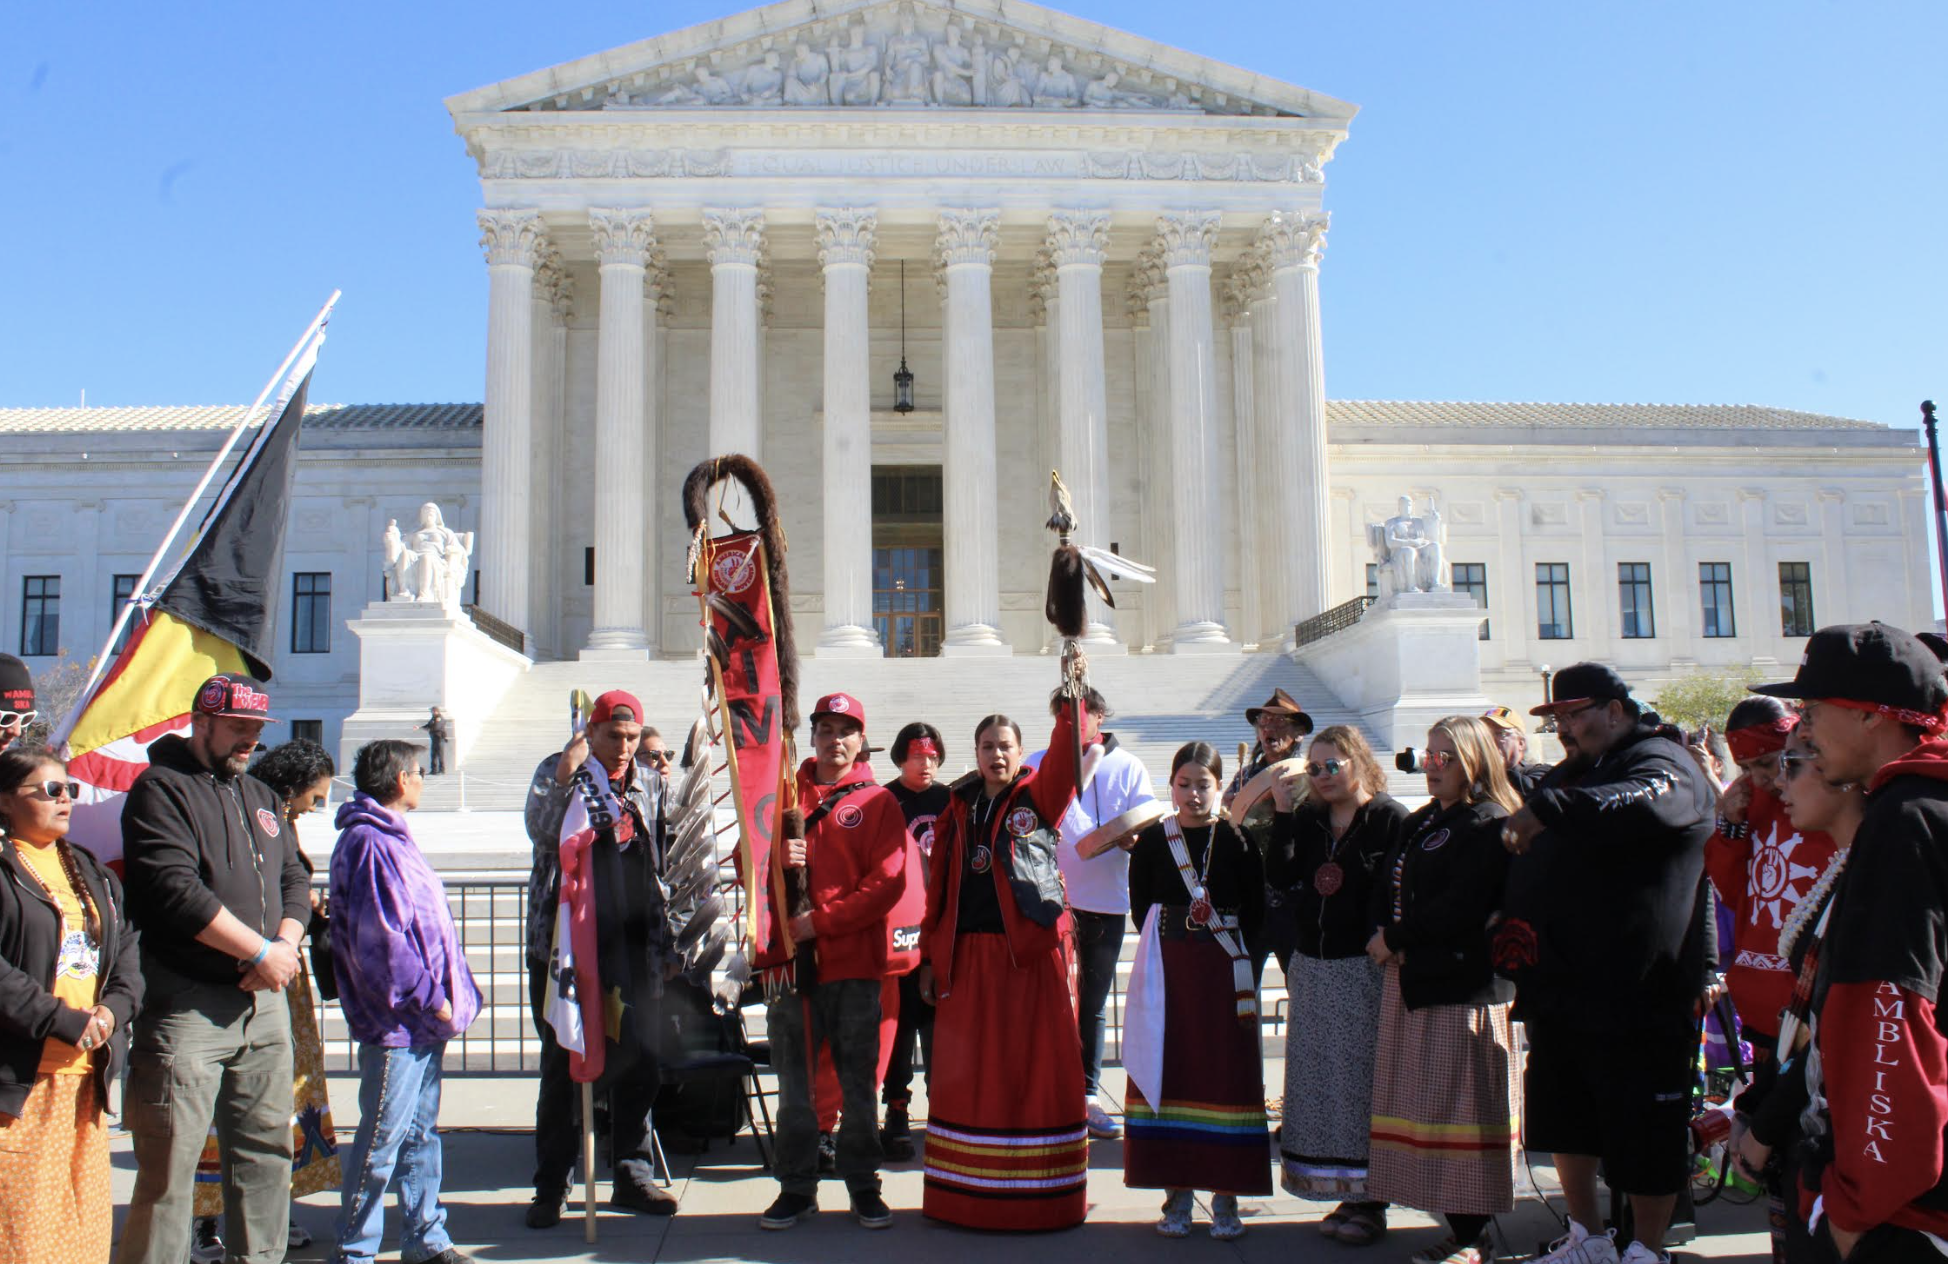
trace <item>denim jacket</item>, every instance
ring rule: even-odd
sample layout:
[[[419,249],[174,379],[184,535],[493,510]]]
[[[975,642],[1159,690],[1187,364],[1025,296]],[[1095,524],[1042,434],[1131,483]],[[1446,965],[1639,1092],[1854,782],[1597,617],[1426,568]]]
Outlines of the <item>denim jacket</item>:
[[[544,966],[551,958],[560,890],[559,844],[561,824],[570,802],[571,786],[558,784],[554,774],[561,755],[557,753],[545,757],[536,768],[525,804],[524,821],[533,852],[527,923],[527,950],[529,962]],[[662,816],[664,793],[662,776],[638,762],[632,765],[630,784],[619,795],[641,831],[654,839],[652,854],[659,878],[666,849],[667,825]],[[651,925],[665,921],[659,908]]]

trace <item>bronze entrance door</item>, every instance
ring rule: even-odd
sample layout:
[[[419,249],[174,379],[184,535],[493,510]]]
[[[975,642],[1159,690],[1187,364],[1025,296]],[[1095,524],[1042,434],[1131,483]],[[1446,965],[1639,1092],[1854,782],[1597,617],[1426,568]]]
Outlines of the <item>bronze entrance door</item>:
[[[878,466],[873,471],[873,618],[886,655],[890,657],[937,656],[944,633],[942,506],[941,472],[937,466]]]

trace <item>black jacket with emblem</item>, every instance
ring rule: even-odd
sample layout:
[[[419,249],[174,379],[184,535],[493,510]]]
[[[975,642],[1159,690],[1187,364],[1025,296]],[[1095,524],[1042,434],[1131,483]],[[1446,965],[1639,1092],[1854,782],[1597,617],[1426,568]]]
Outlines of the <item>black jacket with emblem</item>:
[[[1514,993],[1509,984],[1495,976],[1490,955],[1490,932],[1499,912],[1510,858],[1499,837],[1506,810],[1490,800],[1443,809],[1432,800],[1405,819],[1396,845],[1381,864],[1373,890],[1372,916],[1389,948],[1403,955],[1398,978],[1403,1002],[1410,1011],[1441,1004],[1481,1005],[1507,1002]]]
[[[121,816],[128,908],[142,931],[141,958],[153,995],[178,982],[235,986],[240,975],[236,958],[195,941],[223,907],[262,936],[273,937],[285,918],[306,926],[311,916],[308,873],[301,859],[295,832],[285,826],[281,802],[269,786],[248,774],[222,775],[202,766],[182,735],[169,734],[149,746],[149,766],[132,785]]]
[[[1652,1022],[1687,1026],[1708,965],[1706,919],[1699,917],[1704,845],[1712,830],[1712,801],[1698,766],[1685,749],[1640,723],[1586,769],[1559,764],[1528,797],[1527,805],[1545,828],[1511,864],[1503,905],[1505,916],[1494,938],[1495,967],[1517,985],[1517,1018],[1545,1016],[1587,1031],[1617,1030]]]

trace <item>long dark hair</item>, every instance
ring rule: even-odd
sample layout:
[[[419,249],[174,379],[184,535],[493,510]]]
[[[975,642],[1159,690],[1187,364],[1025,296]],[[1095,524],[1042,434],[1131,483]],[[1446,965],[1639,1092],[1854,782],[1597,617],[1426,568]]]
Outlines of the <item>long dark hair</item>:
[[[1170,776],[1173,781],[1176,772],[1187,764],[1194,764],[1208,771],[1221,787],[1223,780],[1223,764],[1221,756],[1213,745],[1201,741],[1194,741],[1181,746],[1172,759]]]
[[[66,776],[67,764],[51,751],[43,747],[15,745],[0,753],[0,794],[15,794],[42,769],[51,766],[60,770],[62,776]],[[76,898],[82,907],[87,935],[92,942],[99,944],[103,938],[99,913],[85,883],[71,845],[64,837],[55,841],[56,851]],[[0,818],[0,833],[11,834],[11,822]]]

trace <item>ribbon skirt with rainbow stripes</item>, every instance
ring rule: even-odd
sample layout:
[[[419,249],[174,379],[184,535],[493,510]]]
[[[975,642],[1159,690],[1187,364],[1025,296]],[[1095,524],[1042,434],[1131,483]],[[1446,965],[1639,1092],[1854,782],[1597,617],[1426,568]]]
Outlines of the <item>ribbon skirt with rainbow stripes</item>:
[[[951,994],[940,998],[936,1014],[925,1152],[923,1212],[930,1218],[971,1227],[1010,1230],[1049,1230],[1080,1224],[1085,1217],[1088,1152],[1079,1034],[1063,956],[1058,950],[1017,967],[1011,961],[1004,935],[963,933],[956,941]]]
[[[1164,1069],[1160,1102],[1148,1103],[1132,1081],[1126,1102],[1125,1183],[1132,1188],[1187,1188],[1245,1195],[1272,1193],[1271,1151],[1263,1090],[1263,1061],[1257,1020],[1240,1021],[1233,1002],[1231,957],[1215,941],[1200,937],[1164,940],[1160,945],[1165,981]]]

